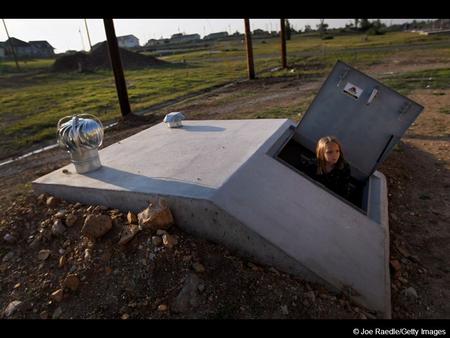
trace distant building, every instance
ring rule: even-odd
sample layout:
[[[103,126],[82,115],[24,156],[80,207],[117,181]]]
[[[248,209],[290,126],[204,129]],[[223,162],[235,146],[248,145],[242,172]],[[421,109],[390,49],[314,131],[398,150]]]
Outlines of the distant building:
[[[39,58],[43,58],[52,57],[55,55],[54,51],[55,47],[54,49],[47,41],[29,41],[29,43],[31,47],[31,56]]]
[[[170,41],[172,43],[182,43],[195,42],[200,40],[200,35],[198,34],[185,34],[179,33],[171,36]]]
[[[162,39],[152,39],[148,40],[148,41],[145,45],[145,47],[150,47],[155,46],[162,45],[166,44],[170,42],[170,39],[164,38],[160,38]]]
[[[207,40],[215,40],[224,38],[228,37],[228,32],[224,31],[226,32],[222,32],[212,33],[207,35],[202,39]]]
[[[156,39],[149,39],[145,45],[145,47],[155,46],[160,44],[160,41]]]
[[[271,37],[271,33],[267,31],[265,31],[261,29],[255,29],[254,31],[253,29],[252,35],[256,38],[267,38]]]
[[[30,57],[32,54],[32,48],[30,44],[26,42],[12,37],[4,42],[5,50],[5,56],[8,57],[13,55],[13,50],[12,52],[11,45],[14,49],[15,54],[18,58],[25,57]]]
[[[117,37],[118,45],[119,47],[124,48],[132,48],[139,47],[139,39],[137,38],[133,35],[124,35],[126,36],[121,36]]]
[[[13,47],[15,54],[18,58],[44,58],[53,57],[55,48],[51,46],[48,42],[44,40],[38,41],[32,41],[26,42],[12,37],[6,41],[1,43],[1,47],[3,48],[3,55],[0,50],[0,57],[12,57],[13,55],[12,47]]]

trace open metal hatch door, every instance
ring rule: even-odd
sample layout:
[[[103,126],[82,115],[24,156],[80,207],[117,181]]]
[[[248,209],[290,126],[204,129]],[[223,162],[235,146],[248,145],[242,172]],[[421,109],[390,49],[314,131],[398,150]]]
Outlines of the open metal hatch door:
[[[297,126],[294,139],[314,153],[316,144],[322,136],[334,135],[341,141],[343,148],[343,154],[352,167],[352,176],[359,180],[364,180],[370,177],[398,142],[404,133],[422,111],[424,107],[391,89],[363,73],[342,62],[338,61],[303,117]]]

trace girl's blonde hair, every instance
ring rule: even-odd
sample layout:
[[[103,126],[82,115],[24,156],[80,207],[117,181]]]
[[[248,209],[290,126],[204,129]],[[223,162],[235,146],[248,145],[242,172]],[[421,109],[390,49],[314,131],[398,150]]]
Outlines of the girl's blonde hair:
[[[340,154],[339,158],[336,164],[337,169],[342,169],[344,166],[344,157],[342,149],[342,146],[340,142],[336,137],[332,136],[321,137],[317,143],[316,150],[316,156],[318,164],[317,167],[317,174],[321,175],[325,173],[326,164],[325,155],[325,151],[327,144],[332,143],[337,144],[339,148]]]

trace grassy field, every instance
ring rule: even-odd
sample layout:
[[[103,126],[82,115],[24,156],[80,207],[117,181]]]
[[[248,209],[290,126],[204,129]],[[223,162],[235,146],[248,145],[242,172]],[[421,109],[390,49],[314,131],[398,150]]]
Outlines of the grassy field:
[[[54,59],[20,62],[20,72],[16,69],[14,61],[0,62],[0,159],[9,156],[38,142],[55,139],[56,123],[61,117],[83,112],[97,115],[105,123],[121,117],[112,72],[104,70],[93,73],[54,73],[49,70]],[[295,36],[287,42],[288,62],[295,70],[272,70],[280,65],[279,39],[254,40],[255,71],[258,77],[297,76],[314,79],[324,76],[338,59],[351,64],[357,68],[379,63],[397,53],[416,53],[418,58],[432,55],[447,62],[450,60],[450,49],[443,44],[450,41],[450,36],[424,36],[404,32],[368,37],[361,35],[338,36],[330,40],[322,40],[316,36]],[[132,110],[136,112],[178,97],[198,92],[211,87],[246,77],[246,54],[242,41],[216,43],[208,50],[190,52],[163,57],[164,60],[172,62],[185,62],[185,67],[148,68],[137,70],[125,70],[129,96]],[[399,74],[385,78],[386,84],[406,94],[418,86],[429,85],[433,88],[448,88],[450,71],[447,67],[431,71]],[[275,117],[283,117],[283,109],[259,115],[254,118]],[[399,48],[408,48],[404,52]]]

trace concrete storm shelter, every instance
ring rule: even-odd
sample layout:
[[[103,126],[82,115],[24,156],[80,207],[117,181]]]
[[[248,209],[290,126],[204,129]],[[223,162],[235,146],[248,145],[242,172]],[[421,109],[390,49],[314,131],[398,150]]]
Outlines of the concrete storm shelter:
[[[77,174],[72,164],[41,177],[32,183],[36,192],[46,192],[70,201],[103,205],[121,210],[138,212],[159,196],[167,198],[177,225],[185,230],[216,242],[222,243],[242,254],[285,271],[345,292],[358,302],[379,313],[380,317],[390,318],[389,238],[386,181],[384,175],[376,170],[423,108],[419,105],[342,62],[338,62],[298,125],[287,119],[219,120],[183,121],[183,128],[168,128],[163,122],[99,151],[102,168],[85,174]],[[304,160],[313,157],[317,140],[326,135],[336,135],[342,143],[345,156],[352,169],[352,197],[346,201],[303,173]]]

